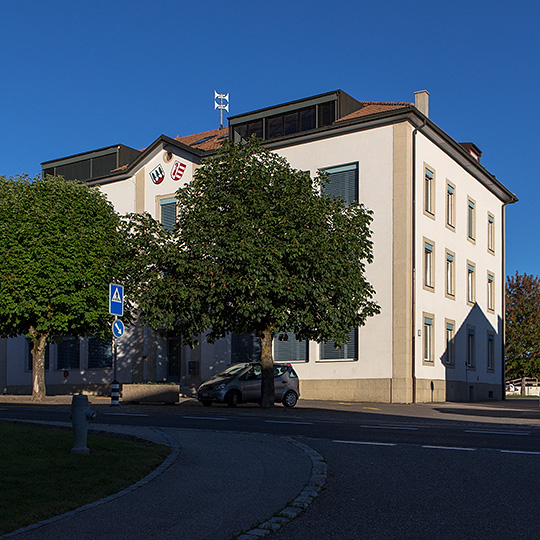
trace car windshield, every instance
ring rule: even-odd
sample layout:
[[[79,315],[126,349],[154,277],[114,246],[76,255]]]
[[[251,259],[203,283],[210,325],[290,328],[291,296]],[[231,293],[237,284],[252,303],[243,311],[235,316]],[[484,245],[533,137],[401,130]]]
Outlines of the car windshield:
[[[234,364],[229,367],[225,370],[217,374],[216,376],[221,377],[234,377],[246,368],[247,364]]]

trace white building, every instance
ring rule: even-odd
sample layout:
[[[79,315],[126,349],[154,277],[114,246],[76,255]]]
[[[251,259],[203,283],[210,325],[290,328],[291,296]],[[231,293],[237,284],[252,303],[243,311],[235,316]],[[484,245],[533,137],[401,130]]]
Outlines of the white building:
[[[350,199],[358,199],[375,212],[373,222],[374,263],[368,266],[367,276],[377,292],[376,300],[383,309],[362,328],[351,330],[351,341],[343,348],[295,341],[275,342],[274,360],[294,362],[304,398],[392,402],[502,399],[504,386],[504,267],[505,205],[518,199],[480,164],[481,151],[472,143],[457,143],[428,118],[428,92],[416,92],[415,103],[358,102],[341,90],[229,118],[229,127],[174,139],[162,136],[141,152],[120,145],[43,163],[43,171],[100,185],[119,213],[147,211],[169,228],[175,223],[175,190],[192,179],[195,169],[229,137],[237,141],[256,133],[267,147],[286,157],[293,167],[313,173],[324,168],[330,176],[329,192]],[[192,350],[180,346],[178,337],[154,332],[144,327],[134,327],[119,342],[118,378],[121,383],[175,380],[187,391],[232,362],[257,356],[258,343],[252,335],[231,336],[212,345],[204,343]],[[108,346],[84,339],[67,341],[61,346],[50,345],[46,384],[49,393],[72,391],[78,389],[105,391],[112,378]],[[29,347],[24,337],[0,341],[0,388],[7,392],[30,392]]]

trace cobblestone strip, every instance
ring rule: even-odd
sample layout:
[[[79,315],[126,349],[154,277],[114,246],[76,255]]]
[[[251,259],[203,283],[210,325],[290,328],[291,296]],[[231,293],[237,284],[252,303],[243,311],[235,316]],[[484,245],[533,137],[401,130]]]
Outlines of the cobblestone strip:
[[[234,538],[237,540],[254,540],[265,537],[275,531],[285,526],[299,515],[310,506],[314,498],[318,496],[326,481],[327,473],[327,467],[322,456],[312,448],[289,437],[283,437],[283,439],[300,448],[312,461],[312,471],[310,479],[301,492],[283,509],[270,519],[264,522]]]

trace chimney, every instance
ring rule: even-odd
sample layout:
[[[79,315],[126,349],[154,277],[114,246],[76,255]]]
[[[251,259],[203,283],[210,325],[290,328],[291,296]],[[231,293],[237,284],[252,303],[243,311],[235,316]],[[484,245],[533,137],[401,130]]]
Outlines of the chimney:
[[[459,143],[461,147],[463,147],[476,161],[480,162],[481,157],[482,155],[482,151],[473,143],[470,142],[466,143]]]
[[[429,117],[429,93],[425,90],[421,91],[414,92],[415,98],[415,107],[423,114],[427,117]]]

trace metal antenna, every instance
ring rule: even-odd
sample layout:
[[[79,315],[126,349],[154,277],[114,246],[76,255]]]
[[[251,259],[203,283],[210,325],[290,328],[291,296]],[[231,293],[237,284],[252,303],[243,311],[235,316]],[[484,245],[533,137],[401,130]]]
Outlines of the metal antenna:
[[[223,110],[225,110],[229,113],[229,94],[218,94],[215,90],[215,96],[214,98],[215,100],[219,99],[220,101],[218,104],[216,100],[215,102],[215,109],[220,109],[220,128],[223,128]],[[224,99],[226,102],[226,104],[223,103]]]

